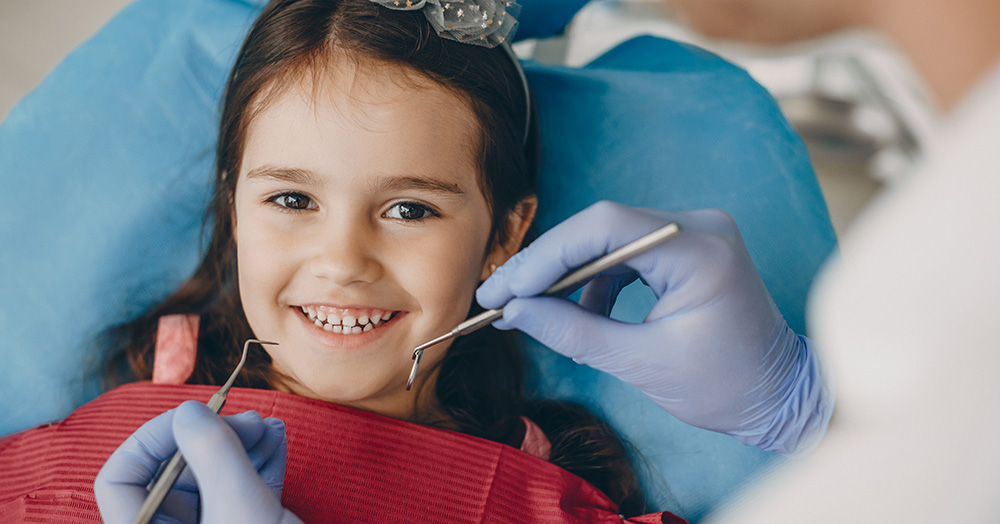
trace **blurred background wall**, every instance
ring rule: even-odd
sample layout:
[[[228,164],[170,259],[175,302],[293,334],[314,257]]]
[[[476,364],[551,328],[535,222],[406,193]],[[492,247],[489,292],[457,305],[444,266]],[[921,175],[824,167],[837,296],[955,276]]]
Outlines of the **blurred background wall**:
[[[52,68],[70,51],[92,35],[117,12],[132,0],[0,0],[0,121],[4,118],[17,101],[37,85]]]

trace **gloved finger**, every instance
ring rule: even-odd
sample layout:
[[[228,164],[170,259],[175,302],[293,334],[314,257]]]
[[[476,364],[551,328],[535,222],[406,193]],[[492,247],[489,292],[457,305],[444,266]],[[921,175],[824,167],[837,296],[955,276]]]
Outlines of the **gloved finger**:
[[[251,464],[256,468],[267,485],[280,497],[284,476],[286,456],[286,439],[283,422],[274,418],[262,419],[256,411],[248,411],[223,417],[224,421],[233,429],[246,451]],[[196,491],[193,474],[191,468],[187,468],[176,486],[181,487],[181,481],[187,479]]]
[[[99,472],[96,480],[103,483],[140,486],[144,488],[156,472],[161,462],[171,457],[176,450],[171,428],[175,410],[169,410],[144,423],[116,449]]]
[[[190,523],[196,523],[198,520],[200,500],[198,491],[185,491],[176,489],[172,489],[164,500],[151,522],[155,524]]]
[[[503,318],[493,324],[500,329],[518,329],[553,350],[574,360],[585,359],[588,354],[606,352],[616,342],[607,336],[612,332],[608,325],[617,322],[584,309],[569,301],[548,297],[515,298],[505,306]]]
[[[223,417],[224,421],[231,427],[240,439],[241,443],[251,457],[251,461],[258,468],[267,458],[267,454],[271,453],[277,444],[273,442],[264,442],[264,438],[267,434],[267,426],[256,411],[249,411]],[[180,490],[194,493],[198,493],[198,487],[191,468],[185,468],[175,484],[172,491]],[[263,448],[256,453],[251,453],[250,449],[263,444]],[[163,508],[171,506],[169,497],[164,502]]]
[[[624,380],[642,389],[653,383],[662,389],[656,393],[675,392],[681,387],[670,378],[684,368],[684,359],[675,359],[675,353],[670,350],[670,342],[658,326],[646,323],[621,322],[596,314],[568,301],[544,297],[514,299],[505,307],[503,321],[506,328],[517,328],[549,348],[582,364]],[[659,343],[666,345],[655,360],[642,355],[642,349],[656,348]],[[673,372],[664,374],[664,370]]]
[[[628,271],[617,274],[601,274],[594,278],[584,287],[578,304],[587,310],[603,316],[609,316],[613,308],[619,294],[623,288],[635,280],[639,276],[633,271]]]
[[[256,411],[248,411],[237,414],[223,417],[224,421],[233,429],[247,453],[251,463],[258,470],[284,441],[284,428],[283,424],[278,429],[263,419]]]
[[[602,277],[615,278],[628,278],[629,275],[635,272],[624,265],[618,265],[586,279],[565,288],[554,294],[539,295],[543,296],[566,299],[582,288],[584,289],[594,280]]]
[[[278,419],[274,418],[262,419],[256,411],[249,411],[222,418],[231,427],[239,438],[253,467],[257,470],[266,484],[280,497],[283,484],[287,449],[284,423]],[[185,472],[191,472],[189,467]]]
[[[267,467],[265,481],[272,489],[276,496],[280,498],[283,483],[285,460],[285,445],[284,424],[279,421],[277,426],[269,422],[277,419],[263,420],[256,411],[247,411],[222,418],[234,431],[244,447],[252,464],[263,476]],[[180,522],[194,522],[198,520],[200,502],[198,488],[192,469],[187,466],[157,513],[157,517]],[[280,460],[269,461],[275,454],[280,455]]]
[[[153,478],[162,462],[172,456],[177,449],[172,434],[172,426],[175,410],[170,410],[148,421],[139,428],[114,451],[97,475],[94,486],[95,497],[105,522],[129,522],[134,518],[147,495],[146,486]]]
[[[278,418],[267,418],[263,421],[269,426],[266,436],[260,442],[268,441],[266,447],[262,444],[249,452],[251,460],[265,484],[275,493],[276,497],[280,499],[282,492],[287,459],[287,440],[284,423]],[[258,460],[263,460],[258,465]]]
[[[278,522],[283,514],[280,503],[271,488],[263,482],[236,433],[231,427],[204,405],[196,402],[186,402],[177,408],[173,423],[173,429],[176,440],[198,482],[202,504],[202,519],[207,522],[237,521],[242,522]]]
[[[513,297],[537,296],[565,274],[666,224],[663,218],[611,202],[596,203],[549,230],[497,269],[477,290],[477,301],[485,308],[496,308],[502,306]]]

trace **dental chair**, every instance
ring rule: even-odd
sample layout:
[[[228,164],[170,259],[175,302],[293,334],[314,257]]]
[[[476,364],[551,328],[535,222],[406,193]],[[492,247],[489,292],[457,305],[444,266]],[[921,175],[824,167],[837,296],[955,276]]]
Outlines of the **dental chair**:
[[[245,33],[264,0],[137,0],[68,57],[0,124],[0,347],[0,436],[60,418],[101,392],[91,365],[100,358],[94,339],[102,330],[136,316],[168,295],[193,272],[205,240],[200,223],[211,192],[218,111],[224,83]],[[719,207],[734,216],[762,277],[792,329],[804,334],[804,304],[813,275],[837,242],[804,145],[785,122],[772,98],[740,69],[703,50],[659,38],[641,37],[622,43],[582,69],[527,62],[524,66],[537,99],[543,153],[540,168],[538,230],[543,231],[597,200],[608,199],[635,206],[682,210]],[[603,416],[641,452],[644,485],[654,509],[668,509],[695,522],[780,458],[677,421],[632,387],[560,356],[526,338],[531,357],[531,382],[537,394],[579,401]],[[519,38],[545,38],[558,33],[585,2],[578,0],[524,0]],[[612,312],[615,318],[639,322],[656,300],[648,289],[639,284],[628,287]]]

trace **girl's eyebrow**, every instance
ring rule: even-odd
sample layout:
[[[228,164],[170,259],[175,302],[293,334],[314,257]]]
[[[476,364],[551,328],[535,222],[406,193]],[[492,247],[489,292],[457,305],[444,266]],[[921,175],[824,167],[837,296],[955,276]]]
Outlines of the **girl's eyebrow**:
[[[373,192],[390,191],[417,190],[456,195],[461,195],[465,193],[459,184],[427,176],[413,175],[376,175],[369,187]],[[247,179],[253,179],[268,178],[280,181],[304,185],[314,185],[322,183],[322,177],[312,171],[305,169],[275,166],[269,163],[252,169],[247,174]]]
[[[426,176],[410,175],[385,175],[375,177],[371,185],[372,190],[376,192],[385,191],[419,190],[428,192],[461,195],[465,193],[459,184]]]
[[[318,183],[318,177],[312,172],[308,170],[275,166],[271,164],[266,164],[254,168],[249,171],[247,175],[247,180],[258,178],[270,178],[276,180],[293,183],[307,185]]]

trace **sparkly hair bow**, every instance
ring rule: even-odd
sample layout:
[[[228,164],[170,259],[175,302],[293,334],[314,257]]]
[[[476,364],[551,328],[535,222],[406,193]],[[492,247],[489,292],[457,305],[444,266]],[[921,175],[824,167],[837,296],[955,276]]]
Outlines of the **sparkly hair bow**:
[[[492,48],[503,43],[512,37],[517,27],[516,17],[520,11],[520,6],[513,0],[370,0],[388,9],[409,11],[422,9],[427,19],[440,36],[464,43],[479,45]]]

